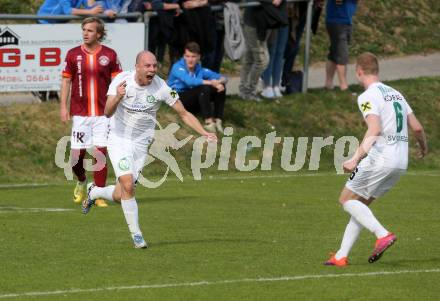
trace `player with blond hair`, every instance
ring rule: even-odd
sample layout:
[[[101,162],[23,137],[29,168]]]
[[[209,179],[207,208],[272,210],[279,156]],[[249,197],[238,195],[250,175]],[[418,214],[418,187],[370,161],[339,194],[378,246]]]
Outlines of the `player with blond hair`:
[[[83,44],[69,50],[66,56],[64,68],[62,74],[62,79],[60,109],[60,120],[66,124],[72,118],[72,134],[71,139],[72,169],[78,180],[73,197],[74,203],[81,203],[86,197],[86,189],[87,179],[83,164],[87,149],[94,149],[94,157],[97,162],[93,175],[95,185],[102,187],[106,186],[107,166],[105,161],[109,120],[104,114],[104,109],[106,102],[106,93],[112,79],[122,71],[116,52],[112,49],[101,44],[106,34],[104,22],[95,16],[83,20],[81,25],[82,31]],[[107,206],[104,200],[98,200],[97,205],[101,207]],[[70,111],[67,107],[69,92],[70,94]]]
[[[352,173],[342,191],[339,200],[344,210],[351,216],[345,230],[340,248],[325,264],[336,266],[346,266],[348,262],[348,254],[364,227],[375,235],[377,239],[372,255],[367,259],[371,263],[377,261],[382,255],[397,239],[396,235],[388,231],[377,219],[368,206],[376,199],[380,197],[395,185],[408,166],[408,127],[412,130],[420,148],[419,158],[423,158],[427,153],[428,149],[424,129],[402,94],[393,88],[384,84],[379,81],[379,65],[376,56],[371,53],[363,53],[357,58],[356,75],[358,80],[365,90],[358,98],[357,102],[360,110],[368,127],[362,142],[351,159],[343,163],[344,170]]]

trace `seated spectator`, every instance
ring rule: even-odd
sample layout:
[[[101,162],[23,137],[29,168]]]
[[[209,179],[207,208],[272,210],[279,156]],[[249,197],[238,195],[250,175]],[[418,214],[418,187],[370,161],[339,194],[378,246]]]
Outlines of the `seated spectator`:
[[[200,48],[198,44],[194,42],[190,42],[185,45],[183,57],[173,65],[168,80],[168,85],[177,91],[184,106],[187,110],[193,113],[200,111],[205,121],[205,127],[207,131],[214,132],[216,131],[223,132],[222,122],[225,102],[225,88],[226,78],[220,74],[202,67],[200,63]]]
[[[94,0],[45,0],[45,1],[40,8],[37,13],[37,15],[94,15],[102,13],[104,10],[103,5],[96,5]],[[57,23],[64,23],[67,21],[61,20],[38,20],[38,22],[42,24]]]

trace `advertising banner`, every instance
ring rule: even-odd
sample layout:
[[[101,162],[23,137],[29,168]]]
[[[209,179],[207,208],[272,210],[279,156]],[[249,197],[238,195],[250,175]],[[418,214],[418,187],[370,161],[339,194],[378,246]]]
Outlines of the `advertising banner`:
[[[61,74],[65,57],[68,50],[82,44],[82,30],[80,24],[48,24],[14,25],[0,25],[0,92],[38,91],[59,90],[61,82]],[[117,53],[122,66],[123,70],[129,70],[134,68],[136,54],[144,48],[144,23],[121,23],[113,24],[106,24],[107,36],[103,44],[114,49]]]

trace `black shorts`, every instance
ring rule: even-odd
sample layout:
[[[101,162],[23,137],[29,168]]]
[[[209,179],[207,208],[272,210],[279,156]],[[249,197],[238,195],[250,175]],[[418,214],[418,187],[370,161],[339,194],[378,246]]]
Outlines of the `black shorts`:
[[[330,39],[330,45],[328,57],[329,60],[339,65],[347,65],[349,57],[348,50],[348,45],[350,44],[352,32],[352,26],[347,24],[331,24],[327,23],[326,25],[328,34]]]

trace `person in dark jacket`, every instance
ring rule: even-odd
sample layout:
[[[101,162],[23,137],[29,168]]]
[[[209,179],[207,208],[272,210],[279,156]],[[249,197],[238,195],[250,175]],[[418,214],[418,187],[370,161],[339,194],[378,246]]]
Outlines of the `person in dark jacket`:
[[[224,16],[223,9],[212,11],[212,15],[215,21],[215,26],[210,27],[211,35],[213,38],[213,50],[205,54],[202,60],[202,65],[214,71],[219,73],[224,55],[225,51],[224,45],[225,33]],[[212,6],[223,6],[227,2],[231,2],[238,3],[240,0],[208,0],[208,3]]]
[[[193,41],[199,45],[201,50],[201,56],[204,57],[213,51],[214,47],[214,41],[215,37],[212,33],[212,30],[215,26],[215,22],[208,0],[180,0],[179,2],[183,11],[174,21],[174,27],[175,29],[173,33],[172,44],[170,51],[171,63],[173,63],[184,54],[182,50],[187,43]]]
[[[164,59],[166,44],[170,45],[173,35],[175,29],[174,24],[174,18],[180,15],[180,6],[177,0],[149,0],[145,5],[147,10],[152,10],[157,12],[158,16],[150,19],[148,46],[149,50],[156,55],[157,59],[161,63],[163,63]]]
[[[167,82],[170,87],[177,91],[184,106],[189,112],[196,113],[200,111],[205,121],[205,129],[210,132],[218,131],[223,132],[222,120],[224,111],[225,97],[225,86],[227,79],[220,74],[201,66],[200,61],[201,54],[200,47],[196,42],[190,42],[185,45],[183,57],[173,65]]]

